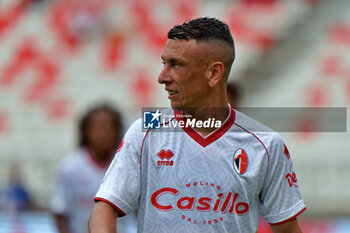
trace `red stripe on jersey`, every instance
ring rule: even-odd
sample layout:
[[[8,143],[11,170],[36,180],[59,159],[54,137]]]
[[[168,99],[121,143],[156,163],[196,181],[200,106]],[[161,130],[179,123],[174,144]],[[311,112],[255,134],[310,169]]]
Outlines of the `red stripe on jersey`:
[[[143,147],[145,139],[148,134],[150,130],[150,127],[145,134],[143,138],[141,147],[140,156],[140,170],[142,170],[142,157]]]
[[[305,206],[303,209],[293,216],[289,218],[288,219],[281,222],[275,223],[269,223],[272,225],[279,225],[287,222],[291,220],[292,220],[298,216],[307,209],[306,208]]]
[[[252,135],[261,143],[265,150],[267,154],[268,159],[269,161],[269,153],[266,147],[262,141],[253,133],[249,131],[243,127],[239,125],[236,123],[234,124],[236,125],[248,133]]]
[[[118,211],[118,216],[121,217],[125,216],[126,214],[119,208],[111,202],[103,198],[96,197],[95,199],[94,197],[95,202],[100,201],[102,201],[108,204],[112,207],[117,211]]]
[[[184,127],[183,130],[193,139],[202,146],[205,147],[207,146],[218,139],[226,133],[234,123],[235,121],[235,112],[230,106],[229,114],[228,118],[225,121],[222,126],[211,133],[208,136],[204,137],[191,127]],[[181,115],[181,112],[177,111],[175,111],[176,120],[179,121],[184,121],[184,119]]]

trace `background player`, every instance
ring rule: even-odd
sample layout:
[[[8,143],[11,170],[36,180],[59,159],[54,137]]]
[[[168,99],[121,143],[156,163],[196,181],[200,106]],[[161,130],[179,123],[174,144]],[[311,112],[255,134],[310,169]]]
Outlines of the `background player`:
[[[227,99],[229,104],[234,108],[238,108],[240,105],[242,97],[242,91],[237,83],[233,82],[228,82],[227,85]]]
[[[126,133],[123,144],[108,172],[96,196],[96,202],[90,220],[90,231],[94,233],[101,232],[115,232],[115,217],[127,214],[138,208],[138,232],[257,232],[260,212],[270,224],[274,232],[301,232],[296,217],[306,209],[299,191],[291,159],[282,140],[277,133],[273,132],[228,106],[226,94],[226,82],[235,56],[233,40],[227,25],[214,18],[198,18],[172,28],[168,34],[168,39],[162,55],[164,66],[158,78],[159,83],[164,84],[173,108],[177,116],[170,121],[187,121],[181,115],[191,116],[190,120],[202,120],[214,118],[224,123],[217,129],[205,129],[196,124],[195,127],[183,127],[176,132],[170,131],[156,132],[155,130],[141,131],[142,124],[140,120],[135,122]],[[157,163],[166,160],[173,163]]]
[[[61,163],[59,168],[55,187],[50,205],[51,210],[54,215],[57,227],[60,233],[81,233],[88,232],[87,227],[88,220],[93,204],[92,200],[109,165],[114,155],[116,149],[116,145],[120,144],[122,133],[122,119],[120,113],[107,105],[102,105],[93,108],[84,115],[80,121],[79,128],[80,148],[69,156],[65,157]],[[126,223],[129,221],[126,219],[118,224],[119,232],[131,232]],[[133,224],[132,219],[135,216],[130,216],[131,225]]]

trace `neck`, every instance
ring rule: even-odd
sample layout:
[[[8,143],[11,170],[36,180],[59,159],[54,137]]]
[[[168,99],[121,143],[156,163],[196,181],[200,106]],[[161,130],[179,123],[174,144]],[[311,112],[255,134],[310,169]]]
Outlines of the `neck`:
[[[204,121],[211,119],[216,121],[220,121],[222,125],[228,116],[230,111],[229,106],[226,102],[224,106],[209,107],[205,107],[197,108],[187,109],[183,111],[184,115],[190,116],[188,118]],[[217,127],[203,128],[194,127],[194,129],[198,132],[203,136],[206,136],[212,132],[217,129]]]
[[[91,148],[89,148],[89,150],[96,163],[101,166],[107,166],[110,162],[112,158],[113,152],[110,150],[99,150]]]
[[[198,107],[188,108],[183,111],[187,115],[191,115],[192,117],[190,118],[195,118],[198,120],[205,120],[210,118],[214,118],[218,120],[224,121],[228,115],[229,111],[229,109],[226,94],[226,89],[217,88],[208,93],[207,97],[202,100],[204,101],[197,105],[199,106]]]

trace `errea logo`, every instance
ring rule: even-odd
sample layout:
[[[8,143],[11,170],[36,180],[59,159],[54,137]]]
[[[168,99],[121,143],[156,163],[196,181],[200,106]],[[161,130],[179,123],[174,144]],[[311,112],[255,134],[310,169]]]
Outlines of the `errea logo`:
[[[160,160],[157,161],[157,166],[172,166],[174,165],[174,161],[170,160],[174,155],[174,153],[170,150],[165,150],[163,149],[157,153],[157,157],[158,156]]]

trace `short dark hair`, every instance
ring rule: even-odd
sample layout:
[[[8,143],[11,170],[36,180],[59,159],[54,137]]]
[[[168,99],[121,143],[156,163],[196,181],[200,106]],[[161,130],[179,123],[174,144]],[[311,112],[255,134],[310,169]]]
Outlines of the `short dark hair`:
[[[203,17],[199,18],[193,19],[189,21],[185,21],[182,25],[177,25],[172,28],[168,33],[168,39],[183,39],[185,40],[194,39],[199,42],[200,41],[207,41],[214,40],[224,42],[231,47],[233,51],[233,55],[235,56],[234,41],[229,28],[227,24],[215,18],[207,17]]]
[[[116,127],[116,132],[118,136],[116,143],[118,146],[120,142],[123,134],[123,130],[122,117],[119,111],[106,104],[102,104],[94,107],[87,111],[81,118],[79,122],[79,146],[84,147],[88,147],[89,143],[87,133],[88,128],[94,115],[100,112],[106,112],[110,114]]]

